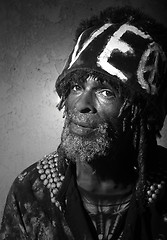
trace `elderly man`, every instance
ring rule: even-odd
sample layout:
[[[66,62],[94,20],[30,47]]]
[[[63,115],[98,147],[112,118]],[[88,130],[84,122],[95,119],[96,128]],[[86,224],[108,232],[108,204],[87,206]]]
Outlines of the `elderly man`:
[[[8,196],[3,218],[0,239],[63,240],[124,240],[138,240],[167,239],[167,195],[165,188],[167,181],[167,153],[165,149],[157,145],[156,138],[160,135],[167,109],[167,63],[166,58],[167,46],[166,42],[167,30],[162,26],[135,10],[127,8],[109,8],[96,17],[82,23],[77,31],[75,45],[73,50],[62,73],[56,83],[56,89],[60,97],[59,109],[64,108],[65,122],[60,144],[57,150],[31,166],[18,176],[12,186]]]

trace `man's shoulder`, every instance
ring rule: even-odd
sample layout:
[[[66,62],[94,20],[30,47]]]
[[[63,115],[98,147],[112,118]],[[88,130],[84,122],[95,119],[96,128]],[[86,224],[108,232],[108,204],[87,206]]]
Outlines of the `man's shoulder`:
[[[42,173],[47,172],[48,172],[47,170],[49,167],[51,162],[56,162],[58,157],[57,151],[55,151],[50,154],[45,155],[39,160],[35,162],[26,168],[19,174],[15,180],[16,183],[22,183],[26,181],[32,182],[35,181],[36,178],[41,178]],[[42,166],[44,167],[41,167]]]
[[[12,186],[11,191],[13,191],[18,195],[22,194],[23,192],[32,193],[33,191],[34,196],[38,196],[42,193],[49,194],[52,203],[53,202],[54,203],[58,192],[62,185],[63,181],[65,177],[66,169],[64,166],[66,161],[59,158],[57,151],[55,151],[51,153],[46,155],[38,161],[31,165],[18,175],[14,182]]]
[[[19,240],[20,239],[31,235],[32,231],[34,231],[34,236],[38,236],[38,230],[43,229],[44,224],[45,226],[44,231],[49,229],[51,235],[57,236],[57,228],[55,228],[60,215],[63,209],[62,208],[61,203],[57,197],[58,196],[57,192],[59,188],[60,188],[64,178],[60,167],[59,158],[57,152],[53,152],[53,153],[46,155],[40,160],[31,165],[27,168],[17,177],[12,185],[7,197],[4,212],[2,224],[2,231],[7,235],[3,235],[9,239],[15,239],[20,236]],[[46,237],[46,234],[41,235],[41,230],[38,237],[42,236]],[[52,227],[51,220],[53,219],[54,223]]]

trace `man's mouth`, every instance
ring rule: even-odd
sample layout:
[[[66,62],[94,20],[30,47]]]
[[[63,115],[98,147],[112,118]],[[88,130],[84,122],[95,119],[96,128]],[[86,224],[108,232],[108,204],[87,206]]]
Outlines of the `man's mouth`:
[[[96,128],[95,128],[91,126],[86,123],[82,122],[75,122],[71,121],[69,127],[70,127],[70,131],[74,134],[81,136],[84,136],[90,134],[94,131],[95,131]]]

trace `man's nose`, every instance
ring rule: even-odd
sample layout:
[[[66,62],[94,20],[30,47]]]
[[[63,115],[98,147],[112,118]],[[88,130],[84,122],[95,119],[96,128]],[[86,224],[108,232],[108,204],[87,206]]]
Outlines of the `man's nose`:
[[[90,91],[91,92],[87,91],[89,92],[85,92],[81,95],[76,104],[76,109],[81,113],[91,113],[93,114],[97,112],[95,105],[94,97],[92,92]]]

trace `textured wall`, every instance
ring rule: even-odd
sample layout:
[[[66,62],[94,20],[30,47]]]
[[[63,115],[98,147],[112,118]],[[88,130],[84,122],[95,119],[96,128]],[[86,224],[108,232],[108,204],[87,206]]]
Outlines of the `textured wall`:
[[[23,169],[39,159],[45,154],[55,150],[60,140],[60,136],[63,124],[61,115],[56,108],[57,97],[54,91],[54,83],[64,64],[66,58],[72,46],[72,40],[74,35],[74,31],[80,20],[96,13],[108,6],[115,5],[123,5],[127,4],[134,5],[142,9],[149,14],[154,16],[162,22],[167,23],[167,16],[166,12],[167,6],[166,0],[162,1],[150,0],[121,0],[103,0],[99,1],[93,0],[12,0],[1,0],[0,3],[0,194],[0,219],[7,193],[11,184],[14,179]],[[164,128],[161,143],[167,146],[167,133]]]

